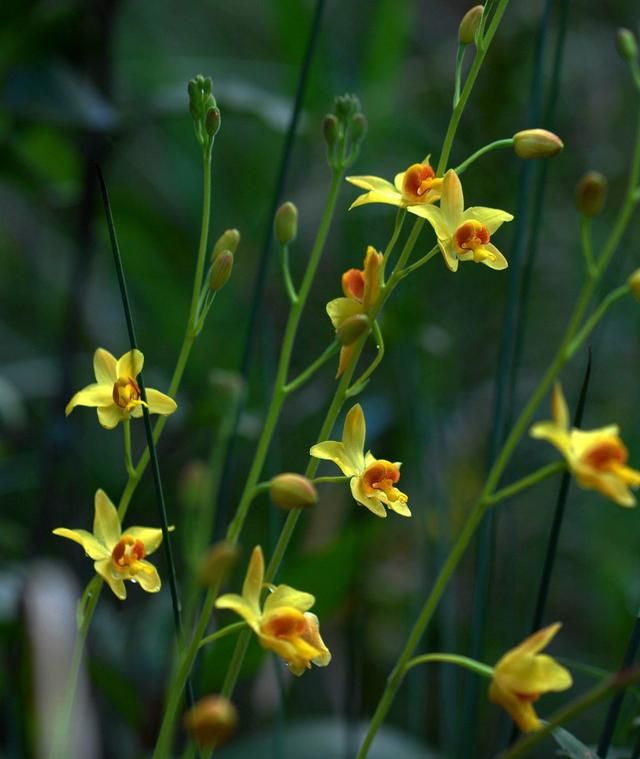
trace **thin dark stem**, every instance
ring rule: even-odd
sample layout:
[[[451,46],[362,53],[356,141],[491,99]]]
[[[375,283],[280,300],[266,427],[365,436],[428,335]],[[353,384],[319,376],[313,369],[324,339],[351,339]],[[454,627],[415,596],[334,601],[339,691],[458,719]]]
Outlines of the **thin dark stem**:
[[[276,183],[266,224],[259,265],[253,290],[251,311],[249,317],[240,369],[240,374],[245,381],[248,377],[253,354],[253,350],[265,284],[273,235],[273,219],[281,200],[291,158],[294,142],[306,92],[310,69],[319,35],[325,0],[317,0],[298,80],[294,102],[282,152]],[[231,436],[222,470],[222,475],[217,500],[219,504],[219,515],[217,522],[222,525],[226,514],[234,448],[235,434],[244,404],[240,403],[237,408]]]
[[[175,565],[171,546],[166,509],[156,448],[154,441],[148,408],[146,401],[146,391],[141,371],[137,378],[141,394],[144,424],[160,519],[168,571],[169,585],[172,603],[174,622],[177,638],[181,643],[182,635],[181,605],[178,592]],[[107,188],[100,167],[96,165],[104,206],[114,260],[125,316],[131,349],[135,350],[137,346],[131,308],[128,295],[123,267]],[[192,687],[190,681],[187,685],[187,700],[190,706],[193,705],[194,699]]]
[[[607,714],[600,739],[598,745],[597,754],[602,759],[606,759],[618,719],[624,698],[625,693],[625,689],[620,689],[612,700],[609,708]],[[636,617],[619,672],[622,673],[633,665],[640,647],[640,610]],[[640,748],[640,740],[634,752],[634,756],[638,756],[637,750]]]

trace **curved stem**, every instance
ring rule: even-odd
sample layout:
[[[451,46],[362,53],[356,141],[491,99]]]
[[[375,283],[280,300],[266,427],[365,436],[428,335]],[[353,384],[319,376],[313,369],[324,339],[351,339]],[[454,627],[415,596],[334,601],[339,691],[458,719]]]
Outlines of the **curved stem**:
[[[293,304],[297,303],[298,297],[291,276],[289,261],[289,245],[280,245],[280,254],[283,278],[286,290],[290,303]]]
[[[593,255],[592,240],[592,218],[585,215],[581,215],[580,222],[581,247],[587,268],[588,275],[593,276],[595,268],[595,264]]]
[[[201,648],[232,633],[240,631],[246,628],[246,623],[243,621],[230,624],[224,627],[212,634],[201,639],[199,643],[199,648]]]
[[[513,138],[506,138],[491,142],[478,150],[472,154],[454,169],[457,174],[460,175],[474,162],[484,155],[494,150],[507,148],[511,148],[513,145]]]
[[[135,471],[132,460],[131,445],[131,433],[130,420],[126,418],[123,422],[124,449],[125,467],[126,471],[129,477],[135,474]]]
[[[568,357],[573,356],[578,349],[583,343],[612,305],[630,293],[630,285],[626,283],[607,294],[594,312],[586,321],[567,348]]]
[[[459,101],[460,97],[462,70],[463,62],[467,47],[467,45],[459,43],[456,55],[453,102],[453,108],[455,109]]]
[[[213,142],[207,148],[203,149],[203,198],[199,246],[188,321],[188,330],[195,331],[198,320],[198,307],[203,279],[207,247],[210,216],[211,192],[211,157]]]
[[[495,505],[501,501],[511,497],[531,487],[548,478],[566,470],[566,465],[564,461],[550,463],[549,464],[522,478],[514,483],[495,492],[486,498],[486,503],[491,506]]]
[[[412,264],[399,272],[399,278],[403,278],[407,276],[430,261],[439,251],[439,246],[435,245],[430,251]]]
[[[378,322],[374,320],[372,329],[373,335],[375,339],[377,352],[375,357],[369,366],[358,379],[354,382],[352,386],[347,389],[346,397],[351,398],[361,392],[368,379],[375,370],[382,360],[385,352],[384,341]]]
[[[412,659],[406,664],[404,672],[406,672],[413,667],[428,663],[436,662],[451,663],[469,670],[481,676],[491,679],[494,673],[493,667],[482,663],[468,657],[454,654],[438,653],[432,653],[418,656]]]
[[[338,352],[339,346],[337,340],[334,340],[313,363],[293,380],[287,383],[284,387],[284,393],[289,394],[298,389],[313,376],[317,370],[323,366],[330,358]]]

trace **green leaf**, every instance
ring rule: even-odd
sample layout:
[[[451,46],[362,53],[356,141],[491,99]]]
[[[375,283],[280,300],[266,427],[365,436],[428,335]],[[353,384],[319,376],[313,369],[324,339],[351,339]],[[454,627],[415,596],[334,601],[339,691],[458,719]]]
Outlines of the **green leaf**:
[[[600,759],[595,751],[585,745],[569,732],[562,728],[557,728],[552,732],[552,736],[561,750],[561,754],[572,759]]]

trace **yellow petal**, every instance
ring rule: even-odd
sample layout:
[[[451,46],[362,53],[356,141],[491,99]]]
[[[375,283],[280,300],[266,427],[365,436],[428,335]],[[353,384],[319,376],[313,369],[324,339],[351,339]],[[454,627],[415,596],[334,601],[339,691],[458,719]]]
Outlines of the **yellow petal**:
[[[568,431],[570,425],[569,412],[560,382],[555,382],[552,395],[552,417],[558,426]]]
[[[462,215],[461,223],[472,220],[479,222],[487,228],[490,234],[493,234],[502,224],[513,220],[513,215],[505,211],[498,209],[483,207],[469,207]]]
[[[346,476],[354,476],[362,470],[357,466],[358,462],[355,462],[351,459],[342,442],[334,441],[324,441],[311,447],[309,452],[311,456],[319,459],[333,461]]]
[[[105,407],[113,403],[113,386],[94,383],[75,393],[65,408],[65,415],[68,416],[77,405],[89,407]]]
[[[174,413],[177,407],[176,402],[170,397],[157,390],[149,388],[151,389],[146,389],[146,395],[149,411],[151,413],[155,413],[164,415],[168,415]]]
[[[500,684],[494,679],[491,684],[489,690],[489,700],[503,707],[510,715],[513,720],[521,731],[526,733],[540,729],[542,724],[536,714],[531,702],[525,701],[520,699],[513,693],[501,688]]]
[[[350,206],[349,210],[359,206],[371,203],[380,203],[398,206],[402,205],[402,197],[394,192],[388,192],[372,191],[364,194],[357,197]]]
[[[154,552],[162,542],[163,536],[162,530],[158,528],[153,528],[134,526],[126,529],[125,532],[133,538],[142,542],[145,550],[145,555],[148,555]]]
[[[331,661],[332,656],[329,650],[324,643],[320,634],[318,617],[314,614],[310,612],[305,612],[304,616],[307,624],[307,628],[304,637],[312,646],[320,651],[320,655],[311,660],[315,665],[323,667],[328,665]]]
[[[503,270],[508,268],[508,262],[502,253],[492,243],[488,243],[482,248],[490,254],[488,256],[483,258],[481,262],[483,264],[494,270]]]
[[[382,269],[384,260],[383,255],[377,252],[372,246],[368,246],[364,263],[364,271],[365,283],[362,307],[367,312],[377,301],[379,296],[382,283]]]
[[[144,357],[141,351],[135,349],[124,354],[117,362],[116,371],[118,377],[129,378],[134,380],[142,370],[144,362]]]
[[[515,658],[510,662],[509,666],[499,673],[500,682],[502,686],[518,694],[531,695],[541,694],[552,691],[562,691],[572,686],[572,677],[568,670],[559,664],[550,656],[542,654],[530,655]],[[500,669],[496,665],[496,672]]]
[[[397,194],[393,184],[383,178],[367,175],[355,176],[346,177],[346,181],[362,189],[373,191],[379,191]]]
[[[624,507],[630,508],[636,506],[636,500],[625,482],[613,472],[602,472],[576,462],[574,470],[576,480],[581,487],[596,490],[607,498]]]
[[[260,597],[264,579],[264,559],[262,550],[260,546],[256,546],[253,550],[243,585],[242,596],[259,615],[260,601]]]
[[[94,353],[93,362],[94,371],[97,383],[101,384],[112,385],[116,382],[117,377],[116,367],[117,363],[115,358],[108,350],[99,347]]]
[[[359,472],[363,471],[364,467],[364,449],[366,433],[366,424],[364,414],[361,405],[358,403],[353,406],[346,415],[343,430],[342,440],[345,453],[352,466],[354,471]]]
[[[459,264],[459,259],[453,246],[452,240],[450,239],[442,240],[438,239],[438,245],[443,256],[446,265],[449,270],[453,272],[457,271]]]
[[[118,423],[128,418],[128,414],[122,409],[115,404],[112,403],[110,406],[106,406],[101,408],[97,408],[98,419],[101,426],[106,429],[112,429],[116,427]]]
[[[384,518],[387,518],[387,513],[383,505],[379,499],[367,495],[362,485],[360,477],[353,477],[350,484],[353,497],[359,503],[364,506],[377,516]]]
[[[569,434],[565,428],[561,427],[554,422],[541,422],[533,425],[530,431],[530,436],[536,439],[542,439],[546,440],[556,447],[564,456],[571,466],[573,463],[573,459]]]
[[[127,595],[125,585],[122,579],[114,576],[112,568],[112,560],[111,558],[100,561],[96,561],[94,564],[95,571],[106,581],[113,592],[120,600],[125,600]]]
[[[132,579],[139,583],[142,589],[151,593],[159,592],[161,588],[161,581],[158,573],[156,567],[149,562],[141,560],[137,562],[136,571],[132,573]]]
[[[94,502],[95,510],[94,515],[93,532],[97,539],[111,552],[120,539],[121,535],[121,530],[120,521],[117,510],[107,495],[102,489],[98,489],[95,494]]]
[[[326,306],[326,311],[335,329],[338,329],[346,319],[352,316],[363,312],[363,308],[362,304],[352,298],[341,297],[330,301]]]
[[[57,528],[53,530],[53,534],[70,539],[79,544],[84,548],[86,554],[94,560],[103,559],[110,557],[110,551],[91,533],[85,530],[74,530],[66,528]]]
[[[496,670],[504,660],[511,657],[515,658],[527,655],[534,655],[546,647],[559,631],[562,626],[561,622],[556,622],[531,634],[521,643],[516,647],[510,650],[500,661],[496,666]]]
[[[407,517],[411,517],[412,513],[408,507],[407,502],[399,499],[395,501],[388,500],[387,505],[393,511],[401,516]]]
[[[464,201],[462,187],[459,177],[452,168],[445,175],[442,186],[442,192],[440,206],[443,215],[448,229],[454,230],[459,226],[464,207]]]
[[[290,607],[302,612],[306,611],[314,605],[315,601],[315,597],[308,593],[300,591],[286,585],[278,585],[274,591],[267,596],[263,609],[263,614],[266,615],[274,611],[280,607]]]
[[[255,608],[246,601],[242,596],[235,594],[226,594],[219,597],[215,602],[215,606],[220,609],[228,609],[235,612],[240,616],[257,632],[258,626],[259,614],[257,614]]]
[[[456,227],[450,228],[441,208],[431,205],[426,204],[424,205],[409,206],[407,210],[412,213],[426,219],[430,224],[434,230],[439,240],[445,240],[450,239]]]
[[[336,375],[336,379],[342,376],[342,375],[350,363],[355,350],[356,344],[354,343],[347,346],[342,346],[339,355],[339,362],[337,371]]]

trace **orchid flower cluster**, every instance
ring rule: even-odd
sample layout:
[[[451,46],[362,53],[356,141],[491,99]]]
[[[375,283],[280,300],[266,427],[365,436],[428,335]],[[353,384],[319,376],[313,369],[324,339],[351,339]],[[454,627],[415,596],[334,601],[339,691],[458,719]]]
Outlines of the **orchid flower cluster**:
[[[323,125],[332,177],[325,213],[299,286],[289,268],[289,248],[297,237],[297,211],[291,202],[283,205],[275,217],[275,233],[290,310],[277,368],[275,386],[254,458],[224,542],[213,546],[204,556],[200,576],[205,585],[199,611],[194,607],[187,634],[178,636],[177,654],[153,759],[169,757],[188,679],[200,648],[228,635],[240,634],[221,692],[201,698],[186,711],[185,725],[193,741],[211,750],[228,738],[238,718],[231,699],[249,637],[281,659],[292,674],[300,677],[313,666],[327,667],[333,658],[321,635],[314,594],[274,581],[297,523],[310,508],[323,508],[317,486],[328,484],[345,488],[365,518],[410,517],[421,507],[420,497],[400,490],[401,462],[375,456],[367,446],[366,401],[347,406],[340,440],[330,439],[338,416],[351,398],[363,393],[385,351],[379,316],[397,285],[440,254],[448,273],[459,272],[460,263],[477,263],[499,273],[508,267],[508,259],[494,243],[502,225],[514,219],[510,212],[487,205],[466,206],[461,175],[490,149],[512,148],[523,160],[551,158],[563,148],[561,138],[543,129],[526,129],[482,148],[459,166],[449,166],[453,136],[474,81],[454,101],[454,117],[435,166],[428,157],[396,173],[392,182],[373,175],[344,175],[357,159],[367,124],[355,96],[339,97]],[[533,705],[544,693],[564,691],[573,685],[569,670],[542,652],[562,627],[559,622],[536,631],[490,666],[448,652],[413,656],[434,609],[485,512],[499,502],[557,472],[568,471],[580,487],[593,490],[619,506],[635,506],[634,489],[640,486],[640,472],[630,467],[617,424],[586,431],[573,427],[558,377],[562,369],[617,298],[640,292],[640,275],[634,274],[588,316],[586,311],[619,240],[598,257],[585,247],[586,284],[583,296],[548,372],[515,424],[460,537],[436,581],[392,673],[358,755],[364,759],[409,668],[425,661],[444,661],[472,668],[489,679],[488,699],[506,710],[522,733],[537,732],[544,726]],[[162,416],[155,428],[156,443],[168,417],[176,411],[175,397],[187,357],[219,292],[230,277],[239,240],[237,230],[226,230],[215,243],[206,272],[210,199],[207,188],[203,205],[203,235],[199,248],[191,307],[181,357],[168,395],[142,385],[143,354],[134,347],[118,359],[101,347],[94,353],[95,382],[76,392],[66,407],[67,416],[78,406],[96,408],[99,424],[108,431],[123,425],[128,485],[117,509],[102,489],[96,491],[93,530],[58,528],[53,533],[78,543],[93,562],[98,583],[104,580],[120,602],[127,600],[126,581],[154,594],[162,589],[158,570],[147,560],[173,528],[121,527],[132,495],[148,463],[144,455],[135,467],[131,455],[130,422],[148,413]],[[326,241],[327,233],[344,180],[364,192],[351,201],[351,210],[373,203],[396,208],[392,238],[386,247],[367,239],[362,269],[357,268],[361,253],[344,273],[325,309],[333,330],[329,346],[307,369],[291,379],[291,358],[298,328]],[[304,472],[280,472],[261,480],[283,403],[338,353],[335,392],[319,434],[310,442],[308,466]],[[237,549],[254,500],[268,492],[274,505],[289,512],[285,524],[267,565],[261,544],[253,547],[240,593],[220,592],[237,557]],[[198,77],[189,83],[190,109],[202,154],[206,188],[210,187],[211,154],[222,119],[208,78]],[[497,487],[515,447],[529,428],[532,438],[549,442],[561,453],[562,460],[498,491]],[[475,46],[478,63],[482,63],[507,3],[499,1],[489,24],[480,5],[469,12],[460,28],[460,47]],[[578,209],[583,219],[591,217],[598,188],[591,180],[579,193]],[[533,422],[537,406],[552,388],[552,421]],[[629,186],[629,205],[638,201],[640,149]],[[374,342],[376,357],[360,375],[355,374],[366,345]],[[215,609],[234,613],[240,620],[223,626],[224,614],[216,615],[217,630],[206,635]],[[412,261],[413,250],[425,230],[432,246],[427,254]],[[94,585],[92,605],[81,620],[86,634],[100,589]],[[395,247],[409,218],[415,224],[399,254]],[[339,472],[317,477],[319,462],[331,462]],[[465,276],[474,276],[474,267],[463,267]]]

